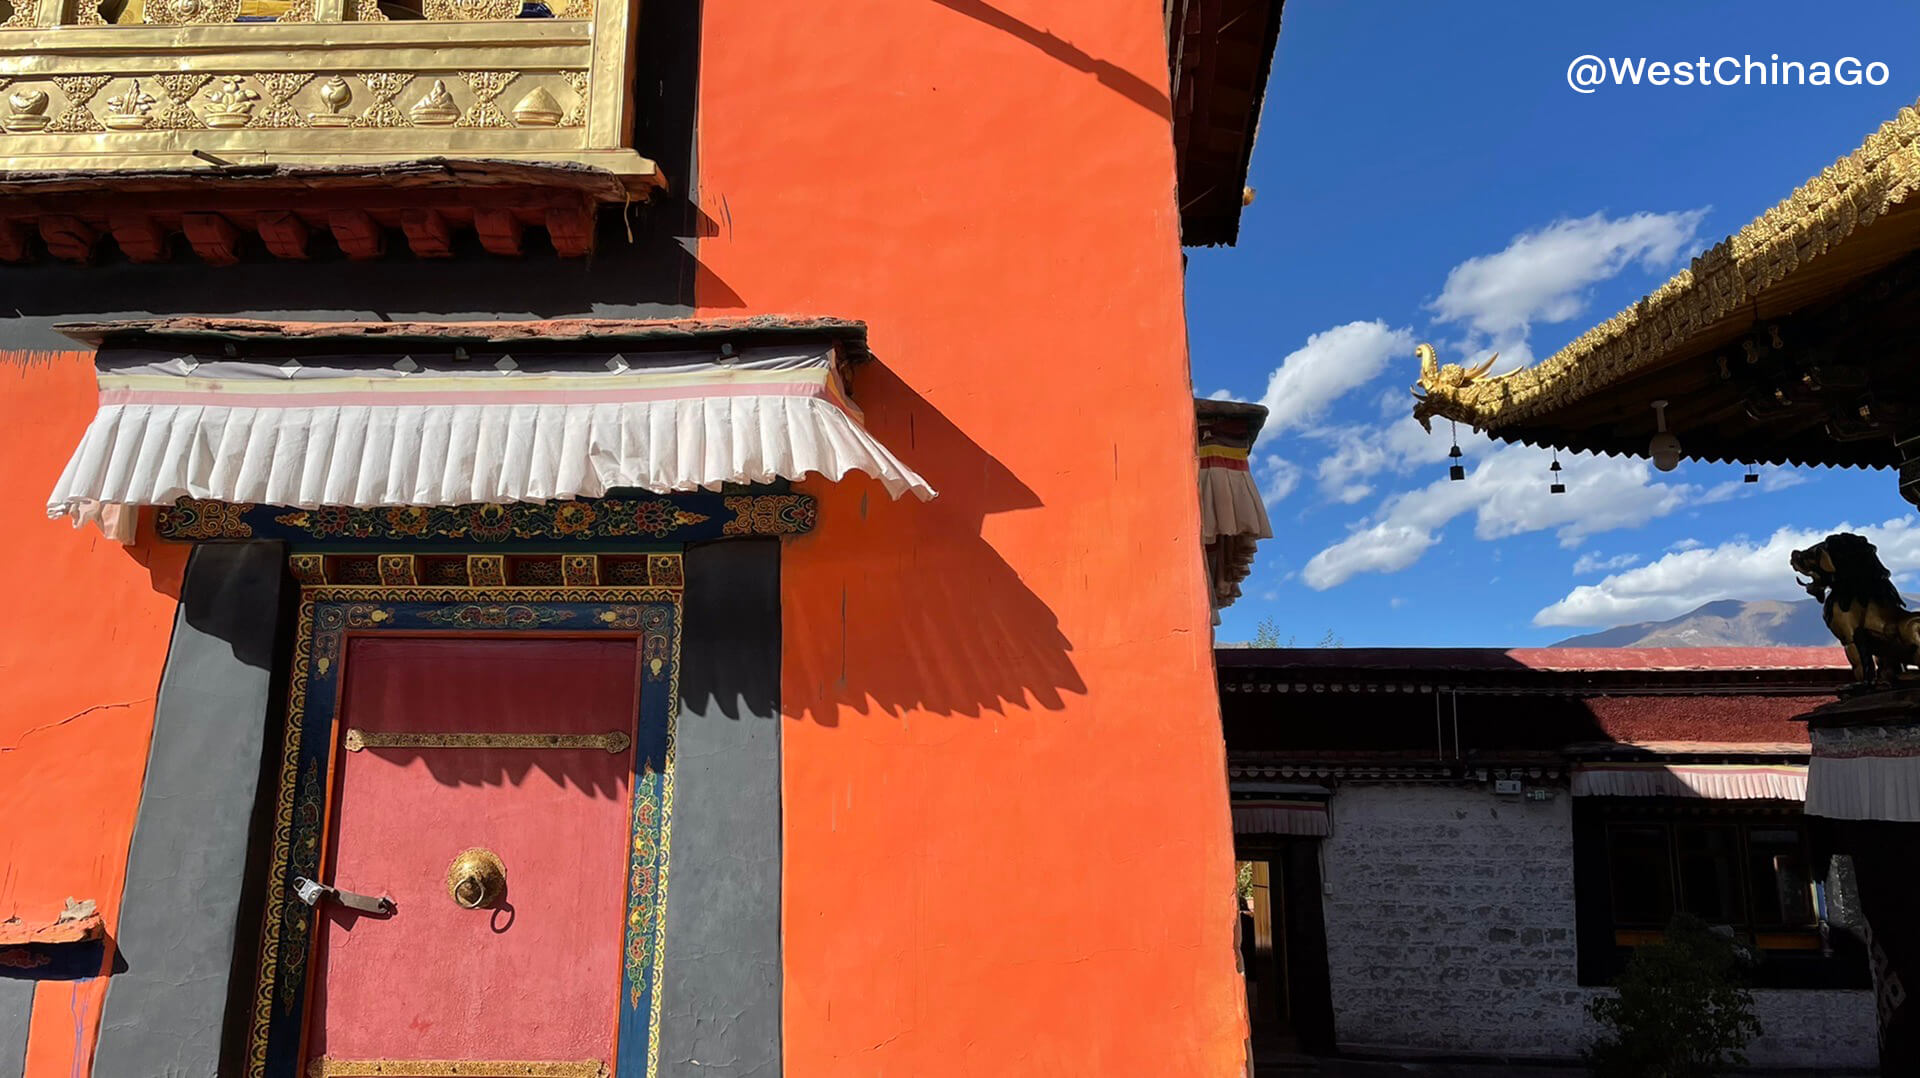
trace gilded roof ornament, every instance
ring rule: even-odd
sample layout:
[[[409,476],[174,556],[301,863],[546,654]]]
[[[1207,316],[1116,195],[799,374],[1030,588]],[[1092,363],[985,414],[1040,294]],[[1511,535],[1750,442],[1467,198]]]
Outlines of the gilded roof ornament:
[[[1435,348],[1430,343],[1420,343],[1414,348],[1421,368],[1419,381],[1412,391],[1416,403],[1413,414],[1425,430],[1431,431],[1430,419],[1435,415],[1452,416],[1449,408],[1467,388],[1487,385],[1501,380],[1513,374],[1488,377],[1488,372],[1498,359],[1499,353],[1493,353],[1484,361],[1471,367],[1453,363],[1439,365]]]
[[[1701,334],[1755,306],[1764,294],[1846,243],[1920,190],[1920,110],[1908,105],[1856,148],[1735,234],[1699,256],[1659,289],[1593,328],[1549,358],[1498,380],[1471,376],[1452,364],[1424,377],[1413,414],[1425,424],[1436,414],[1489,431],[1540,418],[1639,371],[1658,365]],[[1460,371],[1457,382],[1449,380],[1448,371]]]

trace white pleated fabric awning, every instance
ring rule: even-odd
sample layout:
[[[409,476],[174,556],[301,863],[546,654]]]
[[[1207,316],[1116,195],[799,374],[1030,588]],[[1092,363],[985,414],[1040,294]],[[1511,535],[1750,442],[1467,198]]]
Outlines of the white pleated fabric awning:
[[[1849,725],[1812,724],[1810,731],[1813,750],[1806,814],[1839,819],[1920,823],[1920,728],[1904,720],[1903,714],[1890,721]]]
[[[857,470],[877,479],[892,497],[933,498],[935,490],[864,429],[860,410],[849,400],[832,343],[716,351],[499,355],[478,360],[350,355],[251,360],[125,349],[101,352],[99,408],[48,501],[49,516],[97,522],[111,534],[130,537],[135,506],[171,504],[182,497],[300,507],[435,506],[598,497],[614,487],[678,493],[818,475],[836,481]]]
[[[1272,800],[1263,801],[1235,802],[1232,806],[1233,829],[1236,834],[1265,834],[1325,837],[1330,835],[1331,829],[1326,802]]]
[[[1695,764],[1682,763],[1599,762],[1576,765],[1571,778],[1571,794],[1575,796],[1694,798],[1721,800],[1806,800],[1808,767],[1804,764],[1768,763]]]
[[[1332,791],[1323,785],[1259,782],[1234,782],[1231,788],[1231,810],[1234,832],[1238,834],[1259,834],[1325,837],[1331,834],[1329,803]]]

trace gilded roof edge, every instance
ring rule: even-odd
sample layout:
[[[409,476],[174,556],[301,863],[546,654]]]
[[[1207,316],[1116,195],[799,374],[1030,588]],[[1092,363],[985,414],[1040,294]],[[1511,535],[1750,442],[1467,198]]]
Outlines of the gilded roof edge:
[[[1422,374],[1414,415],[1424,423],[1439,415],[1491,432],[1570,403],[1652,364],[1720,320],[1756,302],[1765,291],[1833,249],[1914,194],[1920,182],[1920,102],[1902,109],[1851,153],[1832,164],[1746,226],[1701,255],[1659,289],[1591,329],[1546,360],[1497,379],[1479,379],[1454,363]]]

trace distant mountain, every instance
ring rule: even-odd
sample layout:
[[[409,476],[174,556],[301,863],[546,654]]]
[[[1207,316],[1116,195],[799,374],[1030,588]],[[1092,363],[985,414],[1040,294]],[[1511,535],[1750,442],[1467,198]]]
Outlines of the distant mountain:
[[[1686,614],[1670,620],[1622,626],[1559,641],[1551,647],[1627,648],[1761,646],[1833,646],[1834,639],[1823,622],[1820,604],[1811,598],[1797,601],[1762,600],[1758,601],[1722,600],[1708,603]]]

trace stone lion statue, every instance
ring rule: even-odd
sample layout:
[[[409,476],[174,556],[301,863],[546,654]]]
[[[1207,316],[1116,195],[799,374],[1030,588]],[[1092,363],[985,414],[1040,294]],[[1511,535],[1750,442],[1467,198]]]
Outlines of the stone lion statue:
[[[1825,624],[1844,647],[1856,679],[1861,684],[1894,681],[1909,667],[1920,666],[1920,615],[1909,611],[1870,540],[1856,534],[1839,532],[1804,550],[1792,551],[1790,563],[1805,591],[1822,602]]]

